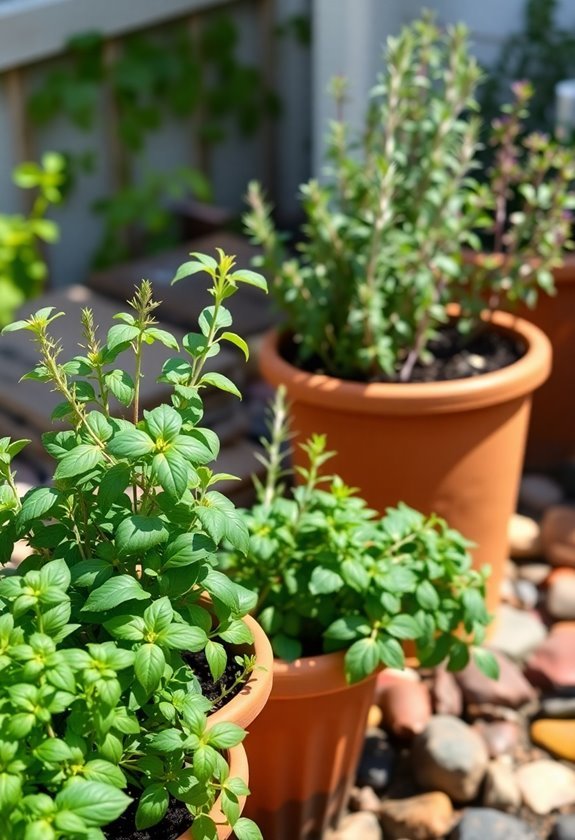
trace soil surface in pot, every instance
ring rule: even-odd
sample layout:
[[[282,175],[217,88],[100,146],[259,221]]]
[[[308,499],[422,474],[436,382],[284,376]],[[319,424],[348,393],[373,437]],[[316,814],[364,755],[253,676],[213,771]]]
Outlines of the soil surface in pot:
[[[230,655],[228,650],[228,658],[226,668],[219,680],[214,681],[211,674],[204,652],[183,652],[182,657],[186,663],[194,672],[201,685],[203,695],[213,702],[212,712],[218,710],[240,692],[244,684],[244,680],[233,685],[242,673],[243,669]],[[221,697],[224,692],[225,696]]]
[[[150,828],[138,831],[134,829],[135,816],[137,808],[138,790],[128,790],[129,795],[134,796],[135,800],[118,819],[105,828],[104,833],[109,840],[175,840],[191,826],[192,818],[185,804],[171,798],[167,814],[161,822]]]
[[[415,365],[409,382],[437,382],[468,378],[499,370],[516,362],[524,355],[526,349],[521,341],[498,331],[486,329],[472,336],[462,334],[453,324],[441,329],[437,339],[430,343],[428,348],[432,359],[427,365],[419,362]],[[308,360],[304,365],[297,360],[295,345],[290,341],[286,341],[281,348],[282,356],[291,364],[312,373],[325,373],[329,375],[337,375],[325,370],[318,358]],[[382,376],[378,381],[387,382],[399,382],[399,378]],[[351,381],[363,381],[359,375]]]

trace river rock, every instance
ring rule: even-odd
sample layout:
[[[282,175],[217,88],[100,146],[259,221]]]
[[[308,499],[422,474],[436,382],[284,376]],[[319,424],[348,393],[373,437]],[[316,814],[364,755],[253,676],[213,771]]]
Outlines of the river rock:
[[[575,762],[575,719],[539,719],[532,723],[530,730],[531,737],[534,742],[559,758]]]
[[[564,505],[559,505],[546,511],[541,524],[541,538],[544,554],[547,561],[553,565],[575,567],[575,508]]]
[[[501,705],[508,706],[514,709],[534,699],[536,695],[534,690],[519,668],[507,657],[501,653],[495,652],[495,656],[499,665],[500,673],[498,680],[493,680],[483,674],[473,661],[463,670],[454,675],[463,693],[464,698],[467,703]]]
[[[467,808],[464,812],[462,818],[450,836],[448,840],[538,840],[537,836],[524,821],[495,809],[485,808]]]
[[[540,598],[540,593],[538,587],[533,583],[525,579],[518,579],[513,582],[513,585],[516,597],[523,609],[530,610],[537,606]]]
[[[575,696],[573,697],[544,697],[541,701],[540,705],[541,713],[545,718],[560,719],[575,719]]]
[[[540,527],[538,523],[530,517],[515,513],[509,521],[508,532],[509,548],[511,556],[515,558],[532,558],[540,556],[541,552],[541,546]]]
[[[575,803],[575,771],[558,762],[546,759],[540,759],[519,767],[515,773],[524,802],[534,813],[541,815],[547,814],[556,809]]]
[[[535,563],[526,563],[518,565],[518,579],[527,581],[536,586],[540,586],[547,578],[552,568],[548,563],[540,562]]]
[[[378,815],[381,804],[381,800],[372,788],[368,786],[365,786],[360,788],[356,787],[352,788],[349,799],[348,805],[351,811],[369,811]]]
[[[558,815],[551,836],[551,840],[575,840],[575,814],[570,814],[566,815]]]
[[[360,811],[355,813],[349,814],[341,819],[337,831],[329,835],[329,840],[383,840],[382,831],[377,816],[371,812],[367,811]]]
[[[575,692],[575,623],[566,623],[555,624],[548,637],[531,655],[526,664],[526,675],[533,684],[552,691],[556,694],[568,695]]]
[[[506,604],[502,604],[497,611],[494,631],[489,641],[489,646],[507,655],[512,659],[522,661],[546,638],[546,629],[539,617],[535,614],[518,609]]]
[[[446,715],[437,715],[430,720],[425,730],[414,739],[411,757],[414,776],[418,784],[426,790],[441,790],[457,802],[466,802],[472,800],[477,794],[488,764],[488,753],[483,739],[469,726],[460,719]]]
[[[386,840],[394,840],[402,838],[410,838],[410,840],[432,840],[443,837],[451,829],[453,822],[453,809],[450,799],[444,792],[431,792],[399,800],[384,800],[381,805],[380,816]]]
[[[427,685],[422,682],[398,681],[383,689],[379,699],[379,703],[383,716],[383,728],[401,738],[410,738],[423,731],[432,714],[430,693]]]
[[[518,741],[520,730],[519,723],[508,721],[487,721],[479,719],[475,721],[472,728],[476,730],[481,736],[485,742],[491,758],[495,758],[512,752]]]
[[[487,768],[484,785],[483,804],[494,809],[514,812],[518,810],[521,804],[521,794],[510,762],[502,758],[490,762]]]
[[[549,576],[547,583],[545,598],[545,606],[550,616],[555,619],[575,619],[575,569],[567,568],[556,568]]]
[[[356,778],[356,782],[359,787],[369,786],[379,793],[388,785],[395,762],[395,752],[389,744],[385,733],[380,730],[369,730],[365,739],[363,750],[360,760]]]
[[[463,711],[463,696],[462,691],[453,673],[447,671],[445,667],[439,667],[434,670],[430,687],[433,709],[436,714],[460,717]]]
[[[542,514],[550,507],[559,505],[563,498],[563,491],[560,485],[548,476],[543,474],[532,473],[524,475],[521,481],[519,492],[519,498],[520,504],[535,514]]]

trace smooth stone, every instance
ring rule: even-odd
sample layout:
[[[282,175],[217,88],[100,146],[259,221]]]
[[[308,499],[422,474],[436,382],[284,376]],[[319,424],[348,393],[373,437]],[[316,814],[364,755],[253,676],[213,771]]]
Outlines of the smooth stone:
[[[558,815],[551,835],[551,840],[575,840],[575,814],[570,814],[566,815]]]
[[[500,600],[502,603],[510,605],[517,608],[521,608],[521,604],[516,592],[515,585],[515,581],[507,577],[501,581],[500,592]]]
[[[547,690],[552,690],[555,694],[570,695],[575,691],[575,623],[565,623],[554,625],[547,639],[532,653],[527,662],[525,673],[531,683]]]
[[[422,682],[402,681],[390,685],[382,691],[379,701],[383,716],[383,728],[401,738],[411,738],[424,730],[432,714],[430,693],[427,685]]]
[[[545,627],[537,615],[517,609],[509,605],[503,604],[497,609],[494,631],[489,640],[489,646],[507,655],[512,659],[521,661],[544,640],[547,634]]]
[[[567,620],[575,619],[575,569],[567,568],[558,568],[551,572],[547,582],[545,597],[545,606],[551,618]]]
[[[563,500],[563,491],[560,485],[548,476],[543,474],[532,473],[524,475],[521,481],[519,492],[519,502],[535,514],[541,514],[549,508],[557,505]]]
[[[483,804],[488,807],[504,811],[517,811],[521,805],[521,793],[510,762],[501,759],[490,762],[487,769],[484,783]]]
[[[493,758],[512,752],[518,741],[520,729],[518,723],[507,721],[494,721],[490,722],[483,720],[478,720],[474,722],[473,727],[481,736],[486,744],[490,757]]]
[[[463,696],[462,691],[453,673],[447,671],[445,667],[438,667],[433,671],[431,686],[430,685],[432,703],[435,714],[446,715],[451,715],[459,718],[463,712]]]
[[[509,548],[511,556],[515,558],[532,558],[540,556],[542,548],[540,530],[540,526],[535,520],[530,517],[515,513],[512,516],[509,522],[508,531]]]
[[[486,746],[479,734],[464,722],[456,717],[445,715],[437,715],[430,720],[425,730],[414,738],[411,756],[413,773],[416,781],[422,788],[429,790],[441,790],[457,802],[466,802],[472,800],[477,794],[488,764],[488,755]]]
[[[330,840],[383,840],[383,835],[378,818],[374,813],[367,811],[360,811],[355,813],[349,814],[342,818],[339,824],[337,831],[329,835]]]
[[[369,811],[373,813],[379,814],[381,803],[380,799],[372,788],[368,786],[360,787],[354,787],[351,792],[348,805],[351,811]]]
[[[524,802],[535,814],[546,815],[555,809],[575,803],[575,772],[561,763],[546,759],[540,759],[519,767],[516,772],[516,776]]]
[[[462,818],[450,836],[448,840],[538,840],[537,836],[524,821],[495,809],[487,808],[467,808],[464,812]]]
[[[454,817],[452,804],[449,798],[445,793],[437,791],[398,800],[386,800],[382,802],[380,809],[380,817],[383,827],[385,840],[399,840],[404,837],[413,840],[432,840],[443,837],[451,829]]]
[[[575,508],[564,505],[549,508],[543,517],[541,525],[541,537],[544,555],[547,561],[553,565],[575,567]]]
[[[368,713],[367,724],[367,729],[379,728],[381,724],[383,715],[380,707],[374,704],[370,708]]]
[[[541,562],[537,563],[529,563],[518,565],[518,579],[527,581],[536,586],[540,586],[547,578],[551,570],[551,566],[546,563]]]
[[[532,723],[530,730],[531,737],[534,742],[559,758],[575,762],[575,720],[561,719],[538,719]]]
[[[360,787],[369,786],[377,792],[382,791],[389,782],[395,762],[395,753],[389,744],[385,735],[381,730],[372,730],[367,733],[356,777],[356,784]]]
[[[540,594],[536,585],[529,581],[524,579],[517,579],[513,584],[516,596],[521,606],[525,609],[532,609],[539,603]]]
[[[540,706],[542,715],[546,718],[561,719],[575,719],[575,697],[546,697],[541,700]]]
[[[536,695],[535,691],[516,664],[503,654],[495,652],[495,656],[499,665],[500,673],[498,680],[493,680],[483,674],[473,661],[463,670],[454,675],[456,680],[462,691],[466,703],[502,705],[516,708],[534,699]]]

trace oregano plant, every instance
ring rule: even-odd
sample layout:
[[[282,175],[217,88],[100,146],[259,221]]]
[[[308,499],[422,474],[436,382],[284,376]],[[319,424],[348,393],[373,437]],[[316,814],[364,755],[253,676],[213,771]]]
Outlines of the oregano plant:
[[[208,466],[218,456],[219,440],[212,430],[202,426],[202,394],[208,386],[241,396],[233,381],[205,366],[226,341],[249,355],[244,339],[232,331],[232,317],[224,302],[244,283],[266,290],[265,279],[255,272],[234,269],[234,259],[218,250],[218,259],[197,253],[177,271],[174,282],[199,274],[210,277],[213,303],[200,313],[198,330],[183,337],[183,352],[166,360],[160,379],[170,388],[170,400],[150,410],[141,410],[140,393],[147,346],[157,341],[178,352],[175,336],[157,326],[151,284],[145,280],[103,339],[88,308],[82,312],[83,338],[81,353],[65,361],[51,325],[63,314],[49,307],[4,329],[29,332],[39,353],[39,364],[25,376],[57,390],[62,398],[53,415],[65,428],[44,434],[43,444],[56,463],[52,484],[19,496],[10,462],[27,442],[0,439],[0,560],[9,561],[15,540],[25,540],[30,551],[15,575],[0,578],[0,667],[5,672],[0,692],[0,716],[28,715],[21,729],[3,728],[0,746],[0,811],[8,821],[8,840],[86,837],[103,839],[102,827],[119,815],[131,800],[120,791],[127,788],[135,800],[135,827],[146,828],[161,822],[173,797],[189,806],[193,838],[216,838],[216,825],[208,814],[217,795],[239,840],[261,837],[252,822],[239,816],[238,798],[248,792],[242,780],[230,778],[224,751],[241,742],[246,732],[232,723],[207,725],[212,701],[204,696],[196,671],[197,657],[204,657],[215,687],[215,701],[226,698],[230,687],[220,679],[230,661],[237,685],[257,666],[253,657],[230,655],[228,647],[252,642],[251,631],[241,619],[255,603],[254,595],[216,568],[216,550],[224,539],[242,553],[248,548],[249,530],[232,503],[214,487],[224,476]],[[91,796],[85,782],[111,785],[112,791]],[[40,744],[49,736],[62,746],[58,757]],[[135,375],[126,374],[121,355],[133,353]],[[89,776],[82,767],[101,767],[101,775]]]
[[[331,458],[324,435],[315,435],[302,445],[308,464],[297,468],[300,484],[290,490],[287,481],[292,471],[284,469],[288,436],[285,393],[279,388],[270,414],[269,437],[261,440],[265,450],[266,478],[257,484],[259,504],[243,514],[251,536],[246,557],[235,550],[223,552],[221,566],[258,598],[253,612],[270,637],[276,656],[291,661],[301,656],[345,650],[345,674],[350,683],[361,680],[382,666],[401,668],[406,663],[402,643],[407,640],[414,642],[417,658],[423,667],[434,667],[446,659],[448,670],[459,670],[467,665],[471,656],[486,674],[497,677],[497,662],[482,646],[489,618],[484,601],[486,572],[472,569],[467,540],[436,515],[425,516],[401,503],[380,518],[339,476],[326,476],[322,467]]]

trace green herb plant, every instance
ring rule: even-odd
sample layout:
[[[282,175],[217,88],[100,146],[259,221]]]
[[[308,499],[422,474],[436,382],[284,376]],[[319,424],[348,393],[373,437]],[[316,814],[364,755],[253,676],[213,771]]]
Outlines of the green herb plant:
[[[461,24],[442,32],[428,15],[403,29],[399,36],[388,40],[385,68],[373,92],[362,131],[353,137],[344,120],[345,88],[339,79],[334,87],[338,115],[330,130],[325,181],[312,180],[300,188],[305,219],[296,257],[289,257],[272,221],[271,210],[257,184],[249,185],[246,226],[254,241],[265,249],[263,260],[292,342],[296,365],[347,379],[410,381],[415,365],[432,362],[434,341],[450,321],[448,304],[459,303],[461,330],[473,334],[482,328],[480,313],[485,306],[486,285],[494,288],[491,305],[523,300],[533,304],[538,288],[551,289],[550,273],[568,244],[566,211],[574,204],[568,190],[574,174],[572,158],[551,139],[538,134],[519,139],[530,91],[526,84],[516,89],[517,100],[495,125],[490,141],[495,147],[495,164],[482,187],[477,180],[480,123],[475,96],[482,74],[469,50],[467,30]],[[500,253],[479,272],[464,260],[465,249],[480,251],[487,241]]]
[[[253,613],[271,639],[275,655],[290,662],[301,656],[345,650],[345,675],[350,684],[362,680],[382,665],[400,669],[405,663],[402,641],[413,640],[419,662],[425,667],[434,667],[446,658],[450,671],[466,667],[471,655],[484,672],[495,678],[498,666],[492,655],[480,647],[489,619],[484,602],[485,573],[472,569],[467,541],[436,515],[427,517],[402,504],[381,518],[338,477],[319,474],[333,453],[328,452],[325,436],[315,435],[302,445],[309,465],[297,468],[301,484],[288,492],[285,480],[291,473],[283,467],[288,436],[285,397],[281,387],[277,393],[269,425],[270,438],[261,440],[265,450],[266,479],[258,484],[258,505],[243,514],[250,533],[249,551],[245,557],[233,549],[222,554],[222,568],[258,597]]]
[[[0,715],[4,722],[0,747],[0,818],[8,840],[103,837],[101,827],[123,811],[129,800],[120,791],[127,787],[136,800],[135,827],[146,828],[162,821],[172,797],[186,803],[194,819],[190,831],[197,840],[216,840],[216,825],[208,813],[217,795],[238,840],[254,840],[261,835],[251,821],[239,817],[238,798],[248,792],[242,780],[231,778],[223,751],[242,741],[245,731],[231,723],[207,725],[212,703],[204,696],[189,655],[203,655],[217,686],[229,660],[226,645],[251,642],[251,632],[241,620],[256,599],[215,567],[216,549],[224,538],[242,553],[248,548],[248,529],[230,501],[213,487],[222,477],[207,466],[218,456],[219,440],[212,430],[202,427],[202,393],[208,386],[240,395],[233,381],[204,367],[226,341],[248,353],[245,341],[231,330],[232,318],[224,303],[244,283],[265,289],[265,280],[253,271],[234,270],[234,258],[219,252],[218,259],[197,253],[177,271],[174,282],[201,272],[211,277],[213,302],[199,316],[199,331],[184,336],[184,355],[167,359],[161,378],[171,389],[171,401],[146,412],[139,408],[146,347],[156,341],[178,351],[176,338],[156,325],[150,282],[143,281],[126,311],[101,341],[90,310],[83,310],[83,353],[65,362],[50,325],[62,314],[49,307],[4,329],[29,331],[40,355],[39,364],[25,377],[45,383],[63,396],[53,415],[68,428],[45,433],[42,443],[56,462],[53,486],[32,489],[20,500],[10,462],[27,442],[0,439],[0,560],[8,562],[16,539],[26,540],[31,553],[14,576],[0,578]],[[124,350],[135,355],[135,377],[130,377],[118,364]],[[234,665],[243,679],[256,667],[252,657],[242,655]],[[122,405],[130,418],[112,416],[112,398]]]
[[[40,293],[47,275],[47,266],[39,243],[52,243],[58,239],[59,233],[57,223],[45,217],[49,207],[60,203],[65,182],[65,164],[62,156],[53,152],[47,152],[42,156],[41,163],[25,162],[18,165],[13,172],[13,180],[20,188],[37,190],[29,214],[0,214],[0,326],[6,324],[12,319],[17,308],[26,300]]]

